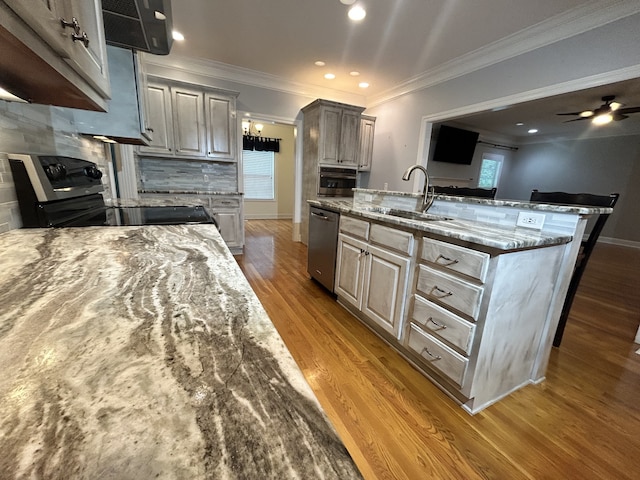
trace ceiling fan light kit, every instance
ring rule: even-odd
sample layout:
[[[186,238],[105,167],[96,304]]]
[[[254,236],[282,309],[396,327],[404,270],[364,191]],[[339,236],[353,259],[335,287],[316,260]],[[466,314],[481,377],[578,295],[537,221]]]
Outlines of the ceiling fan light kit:
[[[619,121],[628,118],[628,114],[636,113],[640,112],[640,106],[635,107],[621,108],[624,104],[614,101],[615,96],[609,95],[602,97],[603,104],[594,110],[586,110],[578,112],[559,113],[556,115],[564,115],[579,116],[579,118],[566,121],[565,123],[583,120],[591,118],[593,124],[598,126],[607,124],[613,121]]]

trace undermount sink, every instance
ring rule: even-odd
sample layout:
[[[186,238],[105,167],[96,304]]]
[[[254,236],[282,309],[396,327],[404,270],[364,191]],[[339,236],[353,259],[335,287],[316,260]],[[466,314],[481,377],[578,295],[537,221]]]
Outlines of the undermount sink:
[[[450,218],[438,215],[413,211],[409,211],[390,208],[382,207],[366,207],[361,210],[392,216],[419,221],[427,221],[450,220]]]

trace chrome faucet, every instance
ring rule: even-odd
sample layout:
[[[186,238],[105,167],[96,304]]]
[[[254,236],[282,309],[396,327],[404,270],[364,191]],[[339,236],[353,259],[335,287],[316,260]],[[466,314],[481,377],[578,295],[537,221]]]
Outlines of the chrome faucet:
[[[425,180],[423,192],[422,203],[421,208],[422,212],[426,212],[431,206],[434,200],[434,190],[432,186],[429,193],[429,186],[430,180],[426,168],[421,165],[416,164],[408,168],[404,173],[401,180],[407,181],[409,180],[413,171],[417,169],[421,170],[425,176]]]

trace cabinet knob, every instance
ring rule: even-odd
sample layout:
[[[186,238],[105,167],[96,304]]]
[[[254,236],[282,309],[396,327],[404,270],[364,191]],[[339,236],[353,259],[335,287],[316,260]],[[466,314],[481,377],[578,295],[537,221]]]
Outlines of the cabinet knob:
[[[85,48],[88,48],[90,41],[86,33],[87,32],[82,32],[82,34],[81,35],[74,33],[71,37],[74,42],[76,41],[80,41],[84,44]]]
[[[72,16],[72,20],[70,22],[65,20],[64,18],[60,18],[60,21],[63,28],[73,28],[75,36],[76,35],[80,35],[80,31],[81,29],[78,21],[77,18],[73,17]]]

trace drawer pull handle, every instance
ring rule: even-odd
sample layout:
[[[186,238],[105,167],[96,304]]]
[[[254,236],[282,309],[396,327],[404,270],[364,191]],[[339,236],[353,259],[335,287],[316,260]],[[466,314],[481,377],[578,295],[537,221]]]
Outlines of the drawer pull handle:
[[[425,353],[435,361],[440,360],[442,357],[439,355],[435,355],[430,352],[427,348],[428,347],[424,347],[421,353],[421,356],[424,356]]]
[[[453,294],[452,292],[448,292],[439,288],[440,287],[434,286],[431,291],[431,294],[438,298],[444,298],[450,296],[454,295]]]
[[[447,325],[436,322],[433,318],[434,317],[430,317],[427,319],[427,323],[430,322],[440,329],[444,329],[443,330],[447,328]]]
[[[458,263],[460,262],[456,259],[451,259],[441,254],[436,258],[436,263],[437,263],[444,266],[450,266]],[[439,262],[440,259],[444,260],[444,262]]]

